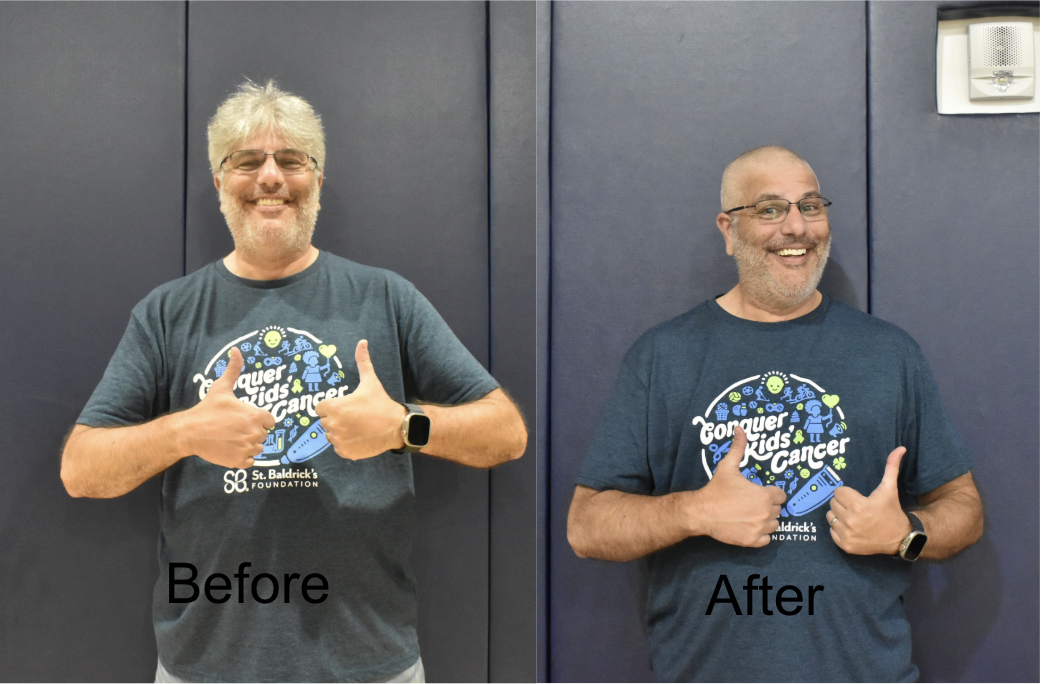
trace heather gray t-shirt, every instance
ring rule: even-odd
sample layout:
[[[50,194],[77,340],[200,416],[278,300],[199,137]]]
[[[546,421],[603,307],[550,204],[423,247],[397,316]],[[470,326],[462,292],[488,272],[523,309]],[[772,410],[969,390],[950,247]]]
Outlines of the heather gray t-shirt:
[[[133,309],[130,323],[101,381],[77,422],[96,427],[131,425],[198,404],[213,381],[225,371],[231,346],[240,347],[245,364],[235,394],[273,413],[277,422],[253,468],[228,470],[191,455],[163,473],[159,548],[160,576],[155,589],[153,614],[160,660],[172,674],[191,681],[362,681],[387,679],[417,661],[415,582],[408,562],[414,529],[414,493],[410,455],[386,454],[356,462],[341,459],[328,444],[313,406],[322,399],[350,393],[359,381],[353,352],[359,339],[367,339],[374,369],[392,399],[455,405],[480,398],[499,386],[458,340],[430,304],[409,282],[389,271],[360,265],[324,252],[307,270],[278,281],[251,281],[232,275],[220,261],[156,289]],[[190,563],[198,569],[199,598],[189,603],[170,602],[169,563]],[[276,578],[280,594],[269,603],[258,603],[251,594],[251,583],[263,572]],[[308,603],[300,593],[304,577],[320,573],[328,584],[322,603]],[[230,577],[231,591],[213,593],[225,603],[211,603],[203,592],[205,579],[215,572]],[[241,604],[235,574],[243,562],[250,563]],[[258,580],[258,597],[268,600],[274,587],[270,578]],[[190,587],[176,587],[175,598],[190,597]],[[290,584],[287,603],[285,575],[299,574]],[[174,577],[185,580],[190,571],[180,568]]]
[[[926,493],[969,471],[971,461],[943,408],[931,373],[917,344],[899,328],[827,298],[813,312],[789,322],[765,323],[736,318],[712,300],[645,333],[627,353],[597,433],[582,463],[576,483],[599,490],[612,489],[642,495],[660,495],[703,488],[732,442],[735,423],[742,425],[751,441],[740,469],[752,483],[781,488],[787,495],[778,531],[767,546],[755,549],[726,545],[708,537],[691,538],[649,556],[648,620],[653,669],[663,681],[913,681],[919,674],[911,659],[910,631],[902,600],[910,581],[911,563],[888,556],[852,556],[839,549],[830,536],[826,515],[835,488],[846,485],[867,496],[880,484],[888,454],[898,446],[906,446],[898,486],[910,496]],[[778,611],[777,596],[784,585],[798,588],[803,601],[781,603],[792,615]],[[755,573],[771,587],[765,613],[762,592],[743,589]],[[730,598],[720,577],[726,576],[736,602]],[[810,615],[811,587],[815,587],[813,610]],[[783,598],[797,598],[791,589]]]

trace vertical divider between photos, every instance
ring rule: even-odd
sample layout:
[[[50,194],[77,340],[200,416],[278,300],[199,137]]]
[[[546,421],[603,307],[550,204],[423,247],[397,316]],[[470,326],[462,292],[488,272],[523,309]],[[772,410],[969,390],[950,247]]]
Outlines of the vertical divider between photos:
[[[536,172],[537,209],[536,235],[537,295],[537,378],[536,439],[538,503],[537,508],[538,536],[538,612],[537,682],[549,682],[550,661],[552,656],[550,650],[550,566],[551,558],[550,535],[550,463],[549,452],[550,418],[550,288],[551,284],[550,259],[551,240],[550,221],[552,194],[550,169],[552,160],[551,127],[553,4],[548,0],[536,2],[537,159]]]

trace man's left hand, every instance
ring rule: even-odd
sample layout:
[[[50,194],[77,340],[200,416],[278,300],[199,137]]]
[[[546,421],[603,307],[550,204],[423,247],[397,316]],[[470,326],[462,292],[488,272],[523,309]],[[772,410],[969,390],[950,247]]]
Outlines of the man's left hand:
[[[355,357],[359,375],[359,383],[354,391],[344,396],[321,401],[314,407],[320,418],[328,439],[338,455],[348,460],[359,460],[373,457],[392,449],[401,449],[404,445],[401,433],[401,426],[407,412],[404,406],[389,397],[377,376],[369,355],[367,340],[361,340],[356,347]]]
[[[913,528],[899,502],[897,485],[900,462],[906,451],[905,447],[899,447],[889,454],[882,481],[872,493],[866,497],[850,487],[841,487],[836,490],[826,517],[830,525],[832,540],[847,553],[859,555],[884,554],[897,554],[901,543]]]

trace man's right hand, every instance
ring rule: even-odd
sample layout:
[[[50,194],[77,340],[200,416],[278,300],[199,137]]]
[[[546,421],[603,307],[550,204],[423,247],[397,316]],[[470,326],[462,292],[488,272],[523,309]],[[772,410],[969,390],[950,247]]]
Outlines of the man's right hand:
[[[233,347],[229,356],[227,369],[212,385],[203,400],[183,414],[183,442],[186,451],[214,464],[228,468],[248,468],[254,464],[254,457],[262,453],[268,431],[274,427],[275,421],[271,413],[238,400],[234,393],[234,387],[240,375],[243,363],[242,355],[237,347]]]
[[[747,438],[741,427],[736,426],[731,449],[719,463],[711,480],[704,488],[690,493],[692,505],[689,510],[692,516],[691,525],[701,533],[728,544],[750,547],[762,547],[769,543],[771,534],[779,528],[778,518],[786,499],[785,493],[778,487],[757,485],[749,481],[741,474],[739,466],[746,450]]]

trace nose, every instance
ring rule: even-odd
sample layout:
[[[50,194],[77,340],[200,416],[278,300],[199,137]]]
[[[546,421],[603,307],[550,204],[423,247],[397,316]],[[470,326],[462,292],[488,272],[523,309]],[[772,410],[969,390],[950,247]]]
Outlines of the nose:
[[[267,188],[276,189],[282,186],[285,182],[285,178],[273,155],[267,157],[257,173],[257,184]]]
[[[781,224],[781,230],[783,234],[801,234],[807,230],[808,224],[798,205],[791,204],[787,213]]]

